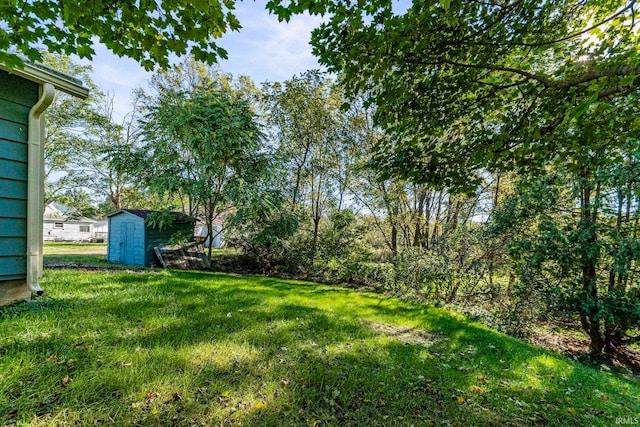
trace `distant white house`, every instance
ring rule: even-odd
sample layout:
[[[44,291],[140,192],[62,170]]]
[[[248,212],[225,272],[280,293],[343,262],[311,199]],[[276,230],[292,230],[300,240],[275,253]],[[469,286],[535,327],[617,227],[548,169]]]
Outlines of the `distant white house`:
[[[108,220],[97,220],[93,225],[93,241],[99,243],[107,242],[108,232]]]
[[[92,241],[94,238],[94,225],[96,221],[92,219],[80,216],[76,210],[67,206],[54,202],[50,202],[45,207],[43,219],[43,241]]]
[[[208,237],[207,239],[208,230],[207,226],[201,223],[196,225],[194,233],[195,238],[198,243],[204,243],[205,248],[210,246],[210,241]],[[222,231],[222,224],[213,224],[213,230],[212,234],[213,240],[212,248],[220,248],[223,246]]]

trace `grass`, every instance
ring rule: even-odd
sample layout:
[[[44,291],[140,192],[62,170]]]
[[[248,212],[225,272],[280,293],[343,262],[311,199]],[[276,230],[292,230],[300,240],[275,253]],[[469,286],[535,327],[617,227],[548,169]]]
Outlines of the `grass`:
[[[298,281],[211,273],[149,270],[137,272],[89,272],[69,270],[46,271],[42,283],[48,297],[0,310],[0,423],[22,425],[193,425],[318,426],[501,425],[521,426],[614,425],[619,417],[640,417],[640,384],[637,379],[588,367],[491,330],[449,312],[378,295]]]
[[[44,256],[57,255],[101,255],[106,256],[107,251],[107,247],[106,243],[89,243],[67,242],[44,242]]]
[[[51,263],[69,262],[87,264],[102,266],[106,265],[107,243],[58,242],[46,241],[44,244],[44,257],[46,262]],[[238,255],[241,251],[237,249],[228,249],[212,249],[212,258],[231,255]]]
[[[239,249],[235,248],[212,248],[212,257],[229,256],[236,256],[241,254],[243,252]],[[205,248],[205,252],[209,251],[207,250],[209,249]]]
[[[107,247],[106,243],[89,243],[67,242],[52,242],[46,241],[43,248],[45,264],[66,263],[78,263],[87,265],[104,266],[109,265],[106,261]]]

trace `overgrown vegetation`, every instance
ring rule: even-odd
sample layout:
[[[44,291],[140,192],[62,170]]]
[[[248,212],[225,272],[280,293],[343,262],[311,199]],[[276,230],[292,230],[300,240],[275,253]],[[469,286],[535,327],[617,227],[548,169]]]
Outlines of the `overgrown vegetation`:
[[[272,278],[178,271],[92,272],[60,270],[46,272],[43,282],[48,297],[0,311],[0,418],[4,424],[35,425],[236,425],[467,425],[471,419],[474,425],[611,425],[619,418],[639,416],[640,408],[638,379],[582,365],[491,330],[441,309],[348,289]]]
[[[190,58],[169,70],[157,70],[146,93],[136,92],[136,105],[126,126],[113,126],[107,108],[93,110],[85,125],[100,162],[88,162],[104,169],[111,207],[156,207],[180,209],[203,220],[210,235],[215,222],[225,222],[222,233],[227,244],[244,251],[240,269],[361,286],[425,301],[454,305],[513,335],[525,336],[545,321],[581,330],[588,337],[593,357],[616,359],[640,341],[640,172],[638,152],[640,82],[639,27],[634,0],[615,2],[562,0],[548,3],[536,0],[495,2],[416,1],[399,8],[387,1],[370,0],[345,7],[340,1],[322,0],[314,3],[269,1],[267,7],[283,19],[305,11],[330,15],[313,36],[314,52],[335,76],[311,70],[281,82],[266,82],[258,89],[246,77],[238,79]],[[62,106],[55,116],[69,128],[68,120],[78,105]],[[86,73],[63,59],[59,62],[73,72]],[[67,199],[80,203],[87,200],[72,191]],[[55,147],[72,147],[58,139]]]

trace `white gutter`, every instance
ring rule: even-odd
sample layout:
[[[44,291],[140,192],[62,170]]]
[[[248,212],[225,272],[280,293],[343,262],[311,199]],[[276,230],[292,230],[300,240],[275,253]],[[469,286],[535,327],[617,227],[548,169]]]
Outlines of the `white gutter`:
[[[42,83],[39,101],[31,108],[29,115],[28,142],[28,177],[27,212],[27,284],[31,292],[41,295],[43,291],[38,284],[38,280],[42,276],[43,248],[43,231],[44,193],[43,188],[44,168],[43,147],[45,127],[45,118],[43,113],[52,104],[55,94],[54,84]]]

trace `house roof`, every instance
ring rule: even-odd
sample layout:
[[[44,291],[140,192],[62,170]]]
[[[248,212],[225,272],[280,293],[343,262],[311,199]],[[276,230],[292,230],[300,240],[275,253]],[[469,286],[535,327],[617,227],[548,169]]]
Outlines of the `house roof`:
[[[78,210],[63,204],[56,202],[49,202],[45,207],[44,218],[61,218],[71,216],[79,216]]]
[[[111,217],[124,212],[137,216],[143,219],[147,219],[147,216],[153,213],[160,212],[153,210],[131,209],[120,209],[120,210],[107,214],[106,217]],[[174,222],[179,223],[195,223],[196,219],[189,216],[179,212],[170,212],[174,217]]]
[[[45,207],[43,218],[44,221],[60,221],[76,223],[84,222],[85,223],[92,223],[97,222],[93,219],[81,216],[78,210],[63,204],[55,202],[49,202]]]
[[[83,84],[81,80],[55,70],[44,65],[30,62],[21,56],[24,63],[22,67],[11,68],[0,62],[0,69],[16,75],[39,84],[50,83],[58,90],[79,98],[84,99],[88,97],[89,91]]]

